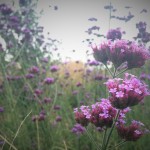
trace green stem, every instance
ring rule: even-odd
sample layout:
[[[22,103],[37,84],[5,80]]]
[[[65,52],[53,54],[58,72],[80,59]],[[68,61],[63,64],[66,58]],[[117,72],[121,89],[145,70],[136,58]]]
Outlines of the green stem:
[[[21,128],[25,121],[31,113],[33,111],[31,110],[26,116],[20,124],[16,133],[13,139],[9,148],[9,150],[11,150],[13,144],[17,136],[18,135]]]
[[[111,3],[110,1],[110,5],[109,18],[109,30],[110,28],[111,16]]]
[[[36,120],[36,124],[37,132],[37,142],[38,150],[40,150],[40,142],[39,129],[38,120]]]
[[[117,147],[118,147],[122,145],[126,142],[128,141],[125,140],[121,142],[115,146],[108,149],[109,150],[110,149],[111,150],[116,148]]]
[[[128,68],[125,69],[117,74],[115,77],[116,77],[128,70]]]
[[[0,136],[1,140],[2,139],[8,144],[15,150],[18,150],[15,146],[10,143],[12,142],[9,142],[6,138],[1,135]]]
[[[108,137],[106,141],[106,144],[104,150],[106,150],[110,139],[111,135],[116,123],[120,113],[120,111],[119,109],[115,118],[114,122],[108,135]]]
[[[114,76],[110,69],[109,69],[107,65],[105,65],[106,68],[113,78],[113,76]]]
[[[103,150],[103,148],[105,144],[106,137],[107,133],[107,128],[106,128],[103,136],[102,145],[102,150]]]
[[[100,148],[99,147],[94,140],[88,131],[88,129],[86,129],[86,132],[89,137],[96,146],[97,150],[98,150],[102,149]]]

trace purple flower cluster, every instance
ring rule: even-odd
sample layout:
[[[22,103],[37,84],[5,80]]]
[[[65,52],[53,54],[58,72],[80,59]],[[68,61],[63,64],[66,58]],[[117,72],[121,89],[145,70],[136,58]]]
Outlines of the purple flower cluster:
[[[13,12],[12,9],[5,4],[1,4],[0,7],[0,13],[2,13],[4,15],[9,15]]]
[[[126,126],[123,124],[118,124],[117,127],[117,131],[119,136],[123,139],[127,141],[136,141],[142,136],[146,133],[144,132],[146,131],[142,130],[142,127],[145,125],[142,123],[134,120],[130,123],[132,124],[128,126]]]
[[[75,124],[71,131],[75,134],[78,135],[80,135],[84,133],[85,132],[85,128],[81,125],[79,124]]]
[[[4,107],[1,107],[0,105],[0,113],[4,112]]]
[[[113,41],[117,39],[121,39],[122,37],[122,31],[121,33],[120,28],[116,28],[118,29],[110,29],[108,32],[106,37],[108,38],[106,39],[109,39]]]
[[[44,79],[44,83],[49,85],[54,83],[55,81],[55,79],[53,78],[48,78],[50,77]]]
[[[77,107],[74,111],[75,115],[75,119],[77,123],[81,124],[83,126],[87,126],[89,122],[93,124],[97,127],[111,127],[113,122],[114,117],[115,119],[116,113],[116,109],[112,107],[110,101],[106,99],[102,99],[101,102],[98,102],[92,105],[91,107],[87,106],[81,106],[79,110]]]
[[[144,65],[146,60],[150,59],[150,54],[148,50],[143,46],[137,44],[133,42],[131,42],[127,40],[117,40],[113,41],[107,40],[109,41],[104,42],[98,46],[97,45],[93,46],[92,47],[94,54],[95,59],[98,61],[104,63],[102,64],[106,64],[108,60],[114,64],[115,68],[117,68],[122,64],[126,62],[127,62],[127,65],[128,69],[136,68],[140,67]]]
[[[112,104],[115,108],[122,109],[132,106],[136,105],[141,102],[142,102],[145,96],[150,95],[150,93],[148,91],[147,85],[140,81],[136,76],[126,73],[125,75],[125,79],[116,78],[114,79],[110,79],[105,83],[109,91],[110,95],[109,99]]]
[[[150,80],[150,74],[147,74],[143,72],[142,74],[141,72],[140,79],[143,80],[147,80],[145,79]]]
[[[33,66],[29,69],[29,73],[36,74],[38,74],[40,71],[38,67],[37,66]]]
[[[54,65],[50,67],[50,71],[53,72],[57,72],[59,69],[60,68],[56,65]]]
[[[32,120],[33,122],[40,121],[44,121],[46,117],[46,113],[43,109],[39,114],[40,115],[36,115],[32,116]]]
[[[4,50],[2,44],[0,42],[0,52],[3,52]]]
[[[136,38],[137,39],[138,38],[139,40],[140,38],[142,42],[146,43],[150,41],[150,33],[147,32],[146,29],[147,24],[145,22],[141,22],[140,20],[140,22],[136,24],[136,28],[137,28],[139,32]]]
[[[116,113],[116,109],[112,107],[110,102],[108,102],[110,101],[106,99],[102,99],[101,102],[98,102],[92,105],[92,107],[90,111],[90,116],[88,113],[88,117],[89,115],[90,117],[89,121],[97,127],[111,127],[113,122],[114,117],[115,119]]]

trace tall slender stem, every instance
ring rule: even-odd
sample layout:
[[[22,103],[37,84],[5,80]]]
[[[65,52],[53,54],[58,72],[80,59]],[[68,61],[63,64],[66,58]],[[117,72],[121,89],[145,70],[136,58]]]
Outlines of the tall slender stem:
[[[116,123],[120,113],[120,111],[119,109],[115,118],[114,122],[108,135],[108,137],[106,141],[106,144],[104,150],[106,150],[110,139],[111,135]]]
[[[109,11],[110,9],[109,14],[109,30],[110,28],[111,16],[111,8],[112,10],[111,6],[112,8],[111,3],[110,1],[110,7]]]
[[[106,128],[103,136],[102,145],[102,150],[103,150],[104,146],[105,146],[105,142],[107,133],[107,128]]]

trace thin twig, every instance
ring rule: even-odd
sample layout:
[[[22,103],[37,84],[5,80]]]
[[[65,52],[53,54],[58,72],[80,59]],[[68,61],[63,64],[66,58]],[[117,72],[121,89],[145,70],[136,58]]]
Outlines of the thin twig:
[[[30,114],[31,114],[32,110],[31,110],[22,121],[20,124],[20,126],[19,126],[15,135],[13,139],[9,148],[9,150],[11,150],[11,147],[13,146],[11,146],[19,133],[20,130],[23,124]]]
[[[1,135],[0,134],[0,138],[1,138],[8,144],[15,150],[18,150],[13,144],[9,142],[6,138]]]

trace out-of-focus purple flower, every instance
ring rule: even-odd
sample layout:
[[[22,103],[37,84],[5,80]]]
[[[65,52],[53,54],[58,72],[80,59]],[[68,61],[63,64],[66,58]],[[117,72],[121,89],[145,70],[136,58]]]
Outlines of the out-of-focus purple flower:
[[[16,16],[10,16],[9,19],[10,22],[11,20],[11,23],[19,23],[19,18]]]
[[[32,121],[34,122],[38,120],[38,115],[34,115],[33,117],[32,115]]]
[[[40,70],[39,69],[37,66],[32,66],[29,70],[29,72],[34,74],[38,74]]]
[[[98,66],[99,64],[99,62],[94,60],[92,61],[91,61],[88,63],[90,67],[91,66]]]
[[[148,25],[144,22],[140,21],[140,22],[136,24],[136,28],[140,31],[138,32],[145,32],[146,30],[146,26]]]
[[[46,117],[46,115],[41,113],[40,113],[38,117],[38,121],[44,121]]]
[[[58,6],[54,6],[54,10],[58,10]]]
[[[25,76],[27,79],[31,79],[34,78],[34,74],[30,74],[32,73],[28,74]]]
[[[72,93],[73,95],[77,95],[78,93],[78,91],[73,91]]]
[[[94,79],[100,81],[104,79],[103,75],[95,75]]]
[[[13,44],[10,40],[7,44],[7,48],[9,49],[13,48],[14,45]]]
[[[90,75],[92,71],[93,70],[87,69],[86,71],[86,75]]]
[[[34,92],[37,96],[41,95],[43,92],[43,91],[39,89],[35,89]]]
[[[93,51],[94,53],[93,52],[94,57],[96,60],[97,61],[101,62],[105,64],[106,64],[109,59],[108,55],[110,52],[109,48],[110,49],[109,47],[110,43],[109,41],[107,42],[105,42],[98,46],[96,45],[92,46]]]
[[[57,116],[56,118],[56,122],[61,122],[62,121],[62,117],[61,116]]]
[[[46,57],[44,58],[42,58],[41,61],[45,63],[48,63],[49,59]]]
[[[85,132],[85,128],[80,124],[75,124],[71,131],[75,134],[78,135],[80,135],[84,133]]]
[[[0,44],[0,52],[3,52],[4,50],[1,43]]]
[[[44,100],[42,102],[46,104],[49,103],[53,102],[52,101],[52,99],[50,98],[44,98]]]
[[[59,105],[55,105],[54,108],[54,110],[60,110],[61,108],[61,106]]]
[[[106,5],[105,4],[104,9],[113,9],[113,6],[111,5]]]
[[[115,108],[122,109],[136,105],[141,102],[143,102],[145,96],[146,96],[150,95],[149,91],[148,90],[147,85],[140,81],[136,76],[126,73],[125,75],[125,79],[116,78],[114,79],[110,79],[105,83],[110,93],[110,95],[109,99],[112,104]]]
[[[0,107],[0,113],[4,112],[4,107]]]
[[[4,15],[9,15],[13,12],[12,9],[5,4],[0,4],[0,12]]]
[[[142,80],[146,80],[147,78],[147,73],[146,75],[143,71],[143,74],[142,72],[139,78]]]
[[[127,126],[126,126],[123,124],[118,124],[117,127],[117,131],[119,136],[123,139],[127,141],[136,141],[141,137],[144,135],[144,130],[143,132],[142,128],[144,125],[140,122],[136,121],[132,121],[131,125]]]
[[[109,39],[113,41],[117,39],[121,39],[122,37],[122,31],[121,33],[120,28],[116,28],[118,29],[110,29],[108,32],[106,37],[108,38],[106,39]]]
[[[0,145],[4,145],[5,143],[5,141],[4,140],[0,140]]]
[[[126,62],[127,62],[127,65],[128,69],[137,68],[138,68],[144,65],[146,60],[150,59],[150,52],[143,46],[139,45],[134,42],[130,42],[126,40],[120,40],[112,41],[108,40],[107,42],[104,42],[98,46],[97,45],[93,46],[92,47],[94,53],[93,53],[96,60],[103,63],[104,64],[106,64],[108,60],[114,64],[115,68],[117,68],[122,64]]]
[[[75,85],[78,87],[82,86],[82,83],[79,82]]]
[[[44,37],[42,36],[40,36],[36,38],[36,40],[40,47],[44,42]]]
[[[44,121],[46,117],[46,113],[43,109],[39,114],[40,115],[36,115],[32,116],[32,120],[33,122],[40,121]]]
[[[53,72],[57,72],[59,69],[60,68],[56,65],[54,65],[50,67],[50,71]]]
[[[55,81],[55,79],[53,78],[49,78],[49,77],[45,79],[44,78],[44,83],[49,85],[54,83]]]
[[[88,19],[90,21],[97,21],[97,19],[93,17]]]

